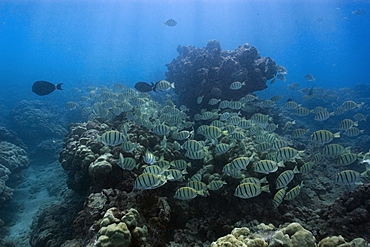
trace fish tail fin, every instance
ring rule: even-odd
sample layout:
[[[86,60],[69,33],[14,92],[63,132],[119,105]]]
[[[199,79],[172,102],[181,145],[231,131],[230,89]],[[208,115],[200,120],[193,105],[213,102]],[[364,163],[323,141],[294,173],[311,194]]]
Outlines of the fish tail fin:
[[[62,88],[62,84],[64,83],[60,83],[56,85],[56,89],[59,90],[64,90]]]

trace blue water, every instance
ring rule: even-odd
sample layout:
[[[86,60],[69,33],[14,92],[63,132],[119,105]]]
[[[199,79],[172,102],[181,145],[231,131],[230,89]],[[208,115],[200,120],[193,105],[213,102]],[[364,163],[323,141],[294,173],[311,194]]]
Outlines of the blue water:
[[[11,106],[22,99],[32,100],[37,99],[54,102],[68,101],[73,95],[73,88],[83,88],[89,85],[109,85],[118,81],[131,86],[138,80],[153,81],[165,78],[166,64],[170,62],[178,55],[176,49],[178,45],[191,45],[203,48],[209,40],[215,39],[221,42],[222,49],[233,50],[244,43],[248,43],[256,47],[262,56],[268,56],[288,69],[287,83],[297,82],[304,86],[311,86],[312,82],[305,82],[303,76],[309,72],[316,77],[315,85],[330,88],[350,87],[357,83],[369,83],[368,56],[370,52],[370,1],[299,1],[289,0],[191,1],[187,0],[161,1],[24,1],[2,0],[0,4],[0,63],[1,103]],[[35,80],[46,80],[56,83],[64,83],[64,93],[57,92],[41,98],[30,91],[31,85]],[[171,18],[175,19],[178,23],[175,27],[164,26],[163,22]],[[368,12],[364,15],[356,15],[351,12],[362,8]],[[285,90],[280,86],[276,86],[276,90]],[[278,83],[285,86],[283,82]]]

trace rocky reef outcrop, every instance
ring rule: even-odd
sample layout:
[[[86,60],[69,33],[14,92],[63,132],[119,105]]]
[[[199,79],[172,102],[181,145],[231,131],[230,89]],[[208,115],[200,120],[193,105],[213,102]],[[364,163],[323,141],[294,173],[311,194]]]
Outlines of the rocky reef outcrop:
[[[200,104],[202,108],[208,108],[208,100],[215,97],[221,99],[234,100],[238,100],[247,94],[267,88],[266,84],[267,80],[272,79],[276,74],[278,69],[275,61],[268,57],[262,57],[259,53],[256,48],[248,44],[244,44],[233,51],[226,50],[222,50],[219,42],[215,40],[210,40],[204,48],[199,48],[191,46],[178,46],[177,50],[179,54],[177,58],[167,65],[167,69],[166,76],[167,80],[175,84],[175,91],[179,96],[179,105],[184,104],[193,111],[198,107],[196,98],[204,96],[203,103]],[[237,80],[244,85],[238,90],[234,90],[230,89],[230,85]]]
[[[0,210],[5,204],[5,203],[11,199],[13,195],[13,191],[10,184],[14,184],[19,180],[21,176],[20,171],[28,167],[29,161],[25,150],[11,143],[5,141],[1,141],[0,144]],[[1,218],[0,221],[1,224]]]
[[[330,235],[339,234],[348,238],[355,238],[360,235],[370,241],[370,233],[368,229],[370,229],[370,184],[364,184],[366,185],[359,186],[353,191],[345,193],[332,204],[320,212],[321,218],[323,221],[321,225],[321,234],[326,235]]]
[[[50,138],[62,139],[66,132],[66,123],[62,114],[61,113],[59,108],[40,101],[24,101],[26,100],[20,102],[17,106],[12,109],[9,114],[9,124],[22,140],[28,147],[32,147],[45,140],[52,139]]]
[[[356,238],[349,242],[347,242],[340,236],[329,237],[322,240],[320,242],[316,241],[315,237],[311,232],[304,228],[298,223],[294,223],[288,224],[284,227],[280,228],[275,228],[272,224],[266,225],[262,223],[253,230],[246,227],[236,228],[232,230],[232,233],[220,238],[216,241],[211,243],[211,247],[237,246],[244,247],[252,246],[255,247],[278,247],[282,246],[301,247],[314,247],[318,246],[323,247],[349,247],[351,246],[366,247],[366,241],[361,238]]]

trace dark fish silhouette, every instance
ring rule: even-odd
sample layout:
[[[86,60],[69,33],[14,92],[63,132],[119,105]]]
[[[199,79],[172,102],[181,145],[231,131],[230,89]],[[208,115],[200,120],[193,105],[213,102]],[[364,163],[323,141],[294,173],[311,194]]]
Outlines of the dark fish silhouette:
[[[38,95],[42,96],[47,95],[51,93],[56,90],[62,90],[61,86],[62,86],[63,83],[55,84],[45,81],[35,81],[32,87],[32,92],[33,92]]]
[[[149,92],[153,90],[155,86],[153,83],[150,84],[146,82],[137,82],[134,87],[135,87],[135,89],[141,92]]]
[[[164,21],[164,25],[172,27],[177,25],[177,22],[175,20],[171,19],[167,20],[165,23]]]

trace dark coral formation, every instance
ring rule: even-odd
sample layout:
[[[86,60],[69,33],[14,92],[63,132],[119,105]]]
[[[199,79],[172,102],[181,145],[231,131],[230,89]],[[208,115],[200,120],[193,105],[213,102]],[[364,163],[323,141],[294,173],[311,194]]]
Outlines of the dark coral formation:
[[[0,210],[5,204],[5,203],[11,199],[13,195],[13,191],[10,184],[14,184],[19,180],[21,176],[20,172],[24,169],[28,167],[29,161],[25,150],[9,142],[1,141],[0,144]]]
[[[65,135],[66,131],[66,123],[58,107],[50,105],[40,101],[27,101],[23,100],[9,113],[9,124],[27,146],[30,147],[42,141],[53,138],[60,139]]]
[[[207,108],[208,100],[214,97],[230,100],[238,100],[247,94],[265,89],[267,80],[272,79],[277,72],[277,67],[275,61],[268,57],[261,57],[256,48],[247,44],[242,45],[233,51],[226,50],[222,50],[219,42],[215,40],[210,40],[205,48],[199,48],[191,46],[179,46],[177,49],[179,56],[167,65],[168,70],[166,73],[167,80],[175,83],[175,91],[179,96],[179,103],[187,106],[192,110],[198,107],[196,103],[197,97],[204,96],[203,104],[203,108]],[[246,84],[239,90],[230,90],[230,84],[236,81],[239,81]]]
[[[329,235],[338,234],[348,239],[360,236],[364,238],[368,241],[370,241],[370,231],[369,233],[370,225],[370,183],[365,185],[359,186],[353,191],[346,193],[339,198],[331,205],[322,211],[320,214],[324,221],[322,227],[322,235]]]

